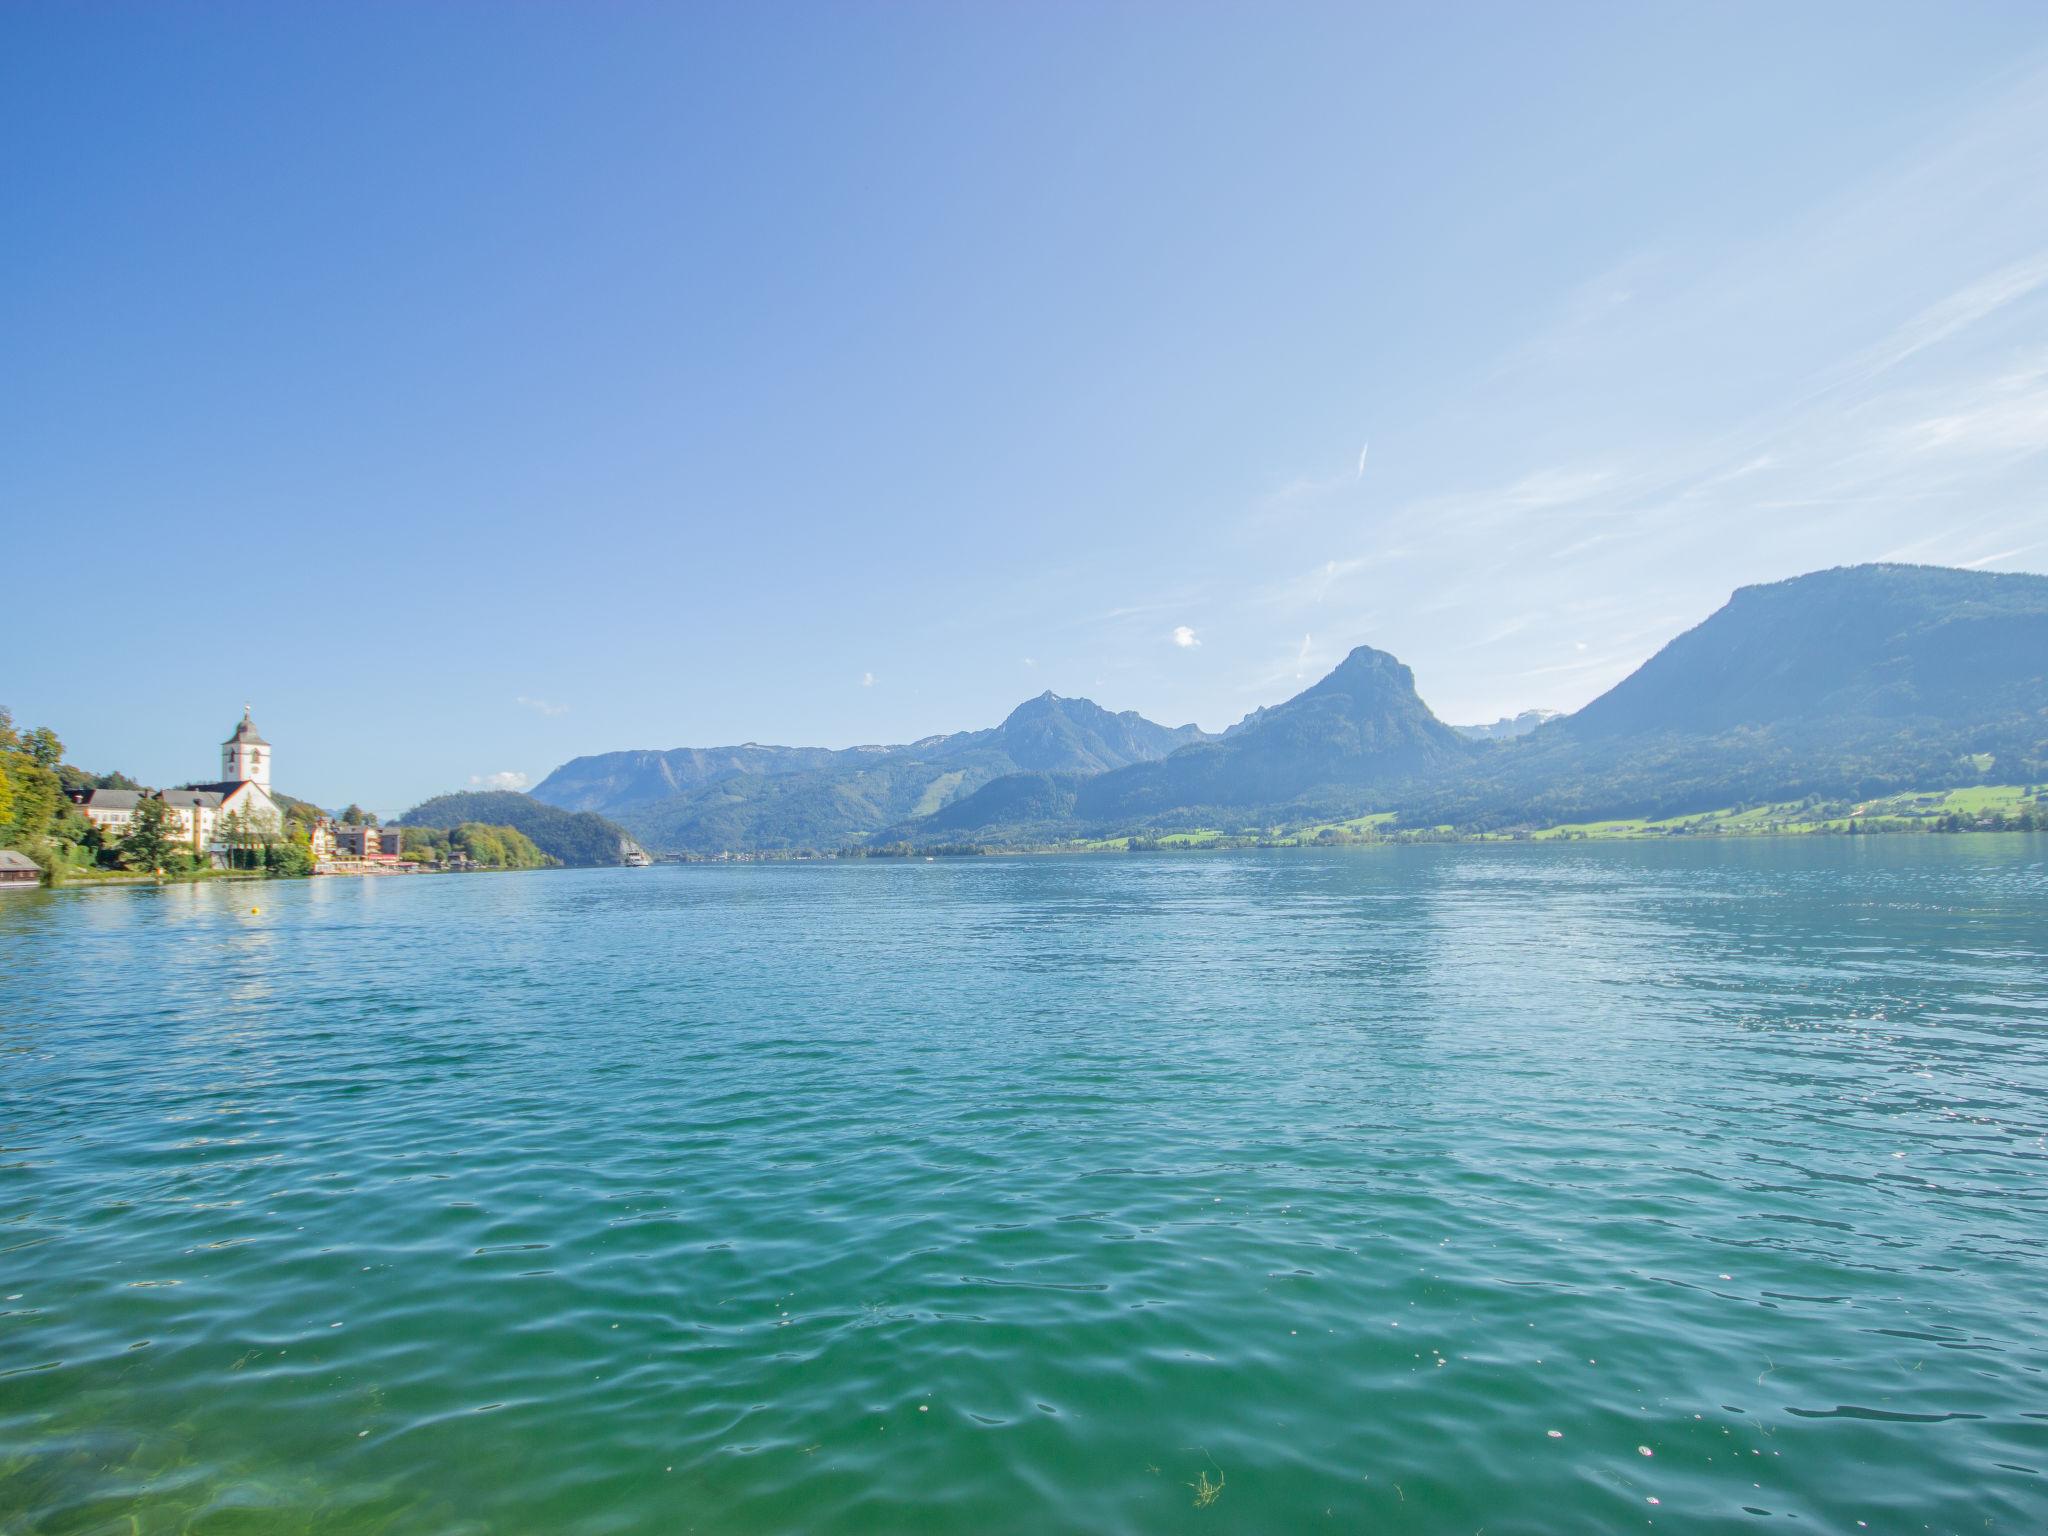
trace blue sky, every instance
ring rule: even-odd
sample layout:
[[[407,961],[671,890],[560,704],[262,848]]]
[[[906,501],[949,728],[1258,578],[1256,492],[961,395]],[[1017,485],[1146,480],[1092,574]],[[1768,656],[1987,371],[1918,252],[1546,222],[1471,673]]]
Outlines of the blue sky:
[[[2048,9],[2019,5],[1464,6],[9,6],[0,15],[0,489],[8,621],[0,639],[0,703],[60,730],[77,761],[164,782],[207,774],[245,699],[278,749],[282,788],[384,808],[607,749],[757,740],[845,745],[985,725],[1044,688],[1213,728],[1299,690],[1361,641],[1402,656],[1438,713],[1457,721],[1584,703],[1745,583],[1872,558],[2048,570]]]

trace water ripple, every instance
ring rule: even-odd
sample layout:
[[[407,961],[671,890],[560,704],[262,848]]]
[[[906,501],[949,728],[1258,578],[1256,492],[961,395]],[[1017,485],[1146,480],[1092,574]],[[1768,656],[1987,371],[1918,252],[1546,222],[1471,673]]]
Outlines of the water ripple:
[[[1794,1518],[1824,1530],[2043,1530],[2048,1378],[2048,840],[1949,837],[606,871],[274,887],[259,919],[205,887],[24,896],[0,904],[0,1529],[12,1532],[709,1532],[1614,1529],[1648,1519],[1697,1531]]]

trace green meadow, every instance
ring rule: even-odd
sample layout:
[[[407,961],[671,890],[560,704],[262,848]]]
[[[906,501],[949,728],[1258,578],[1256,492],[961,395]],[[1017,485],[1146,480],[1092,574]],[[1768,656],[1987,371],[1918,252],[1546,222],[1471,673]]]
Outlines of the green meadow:
[[[1633,840],[1695,836],[1766,836],[1995,829],[2017,817],[2048,818],[2048,786],[1981,785],[1949,790],[1907,792],[1864,800],[1810,798],[1748,807],[1734,807],[1664,818],[1625,818],[1461,835],[1449,828],[1392,830],[1396,812],[1384,811],[1342,820],[1252,829],[1201,828],[1072,841],[1058,846],[1063,851],[1105,852],[1256,847],[1342,846],[1346,844],[1409,841],[1500,841]]]
[[[2015,785],[1982,785],[1943,791],[1908,792],[1861,801],[1809,799],[1657,819],[1627,819],[1561,824],[1522,834],[1488,834],[1493,837],[1525,836],[1533,840],[1626,839],[1705,835],[1789,835],[1883,831],[1971,830],[1943,825],[1952,817],[1967,822],[2048,812],[2048,794],[2035,787]]]

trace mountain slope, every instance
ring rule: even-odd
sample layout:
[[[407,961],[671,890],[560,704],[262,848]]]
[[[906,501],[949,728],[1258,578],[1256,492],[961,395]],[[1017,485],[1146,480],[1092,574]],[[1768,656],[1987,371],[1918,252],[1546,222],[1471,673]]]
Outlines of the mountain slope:
[[[1834,569],[1736,591],[1726,606],[1666,646],[1634,674],[1570,718],[1570,734],[1585,741],[1674,731],[1708,735],[1750,726],[1811,726],[1822,721],[1922,720],[1969,726],[2040,704],[2048,684],[2048,578],[1894,564]]]
[[[1462,765],[1471,748],[1432,713],[1415,692],[1412,671],[1388,653],[1362,646],[1352,651],[1326,678],[1223,740],[1190,748],[1162,761],[1101,776],[1080,787],[1074,812],[1084,820],[1142,818],[1197,808],[1276,806],[1321,792],[1363,793]]]
[[[1165,758],[1078,780],[1045,775],[999,779],[931,819],[892,830],[892,835],[922,836],[1002,828],[1014,833],[1024,824],[1058,821],[1076,827],[1119,828],[1272,812],[1312,803],[1371,809],[1400,785],[1461,768],[1475,749],[1433,715],[1415,692],[1411,670],[1387,653],[1360,646],[1323,680],[1281,705],[1258,711],[1225,737],[1196,744]]]
[[[512,791],[454,792],[434,797],[400,816],[395,825],[451,829],[466,822],[513,827],[549,856],[566,865],[619,865],[638,847],[622,827],[600,816],[585,812],[571,812]]]
[[[1112,713],[1086,699],[1067,699],[1048,692],[1019,706],[998,727],[931,737],[910,744],[833,750],[758,746],[613,753],[577,759],[551,773],[533,794],[556,805],[603,810],[656,850],[705,852],[750,849],[830,848],[858,842],[890,823],[928,816],[997,777],[1021,771],[1090,775],[1157,758],[1205,737],[1195,726],[1164,727],[1131,712]]]
[[[2027,783],[2048,775],[2048,577],[1894,565],[1832,569],[1736,592],[1723,608],[1664,647],[1636,672],[1585,708],[1477,759],[1471,774],[1421,793],[1402,813],[1407,824],[1491,825],[1691,812],[1728,804],[1820,794],[1866,797],[1909,788],[1939,788],[1990,777]]]
[[[1185,746],[1207,740],[1206,735],[1192,724],[1171,729],[1157,724],[1132,711],[1113,713],[1085,699],[1064,699],[1048,691],[1016,708],[992,734],[989,742],[1020,769],[1042,772],[1097,773],[1163,757]]]
[[[796,748],[749,743],[730,747],[619,751],[576,758],[548,775],[534,791],[535,796],[565,809],[600,811],[687,794],[710,784],[737,777],[779,777],[817,771],[887,749],[856,748],[843,751],[821,748]]]
[[[834,750],[753,746],[580,758],[553,773],[536,794],[555,803],[604,809],[656,849],[829,848],[868,839],[1046,841],[1069,835],[1194,825],[1248,826],[1395,809],[1403,826],[1507,827],[1629,815],[1665,815],[1814,794],[1860,797],[1977,782],[2048,780],[2048,577],[1877,564],[1826,571],[1736,592],[1727,604],[1575,715],[1472,740],[1438,720],[1416,695],[1410,670],[1388,654],[1362,647],[1319,683],[1284,704],[1252,711],[1220,738],[1046,694],[1019,707],[1000,726],[897,746]]]
[[[1498,741],[1516,739],[1529,734],[1544,724],[1561,717],[1560,711],[1539,708],[1524,710],[1511,717],[1503,717],[1489,724],[1452,726],[1460,735],[1474,741]]]

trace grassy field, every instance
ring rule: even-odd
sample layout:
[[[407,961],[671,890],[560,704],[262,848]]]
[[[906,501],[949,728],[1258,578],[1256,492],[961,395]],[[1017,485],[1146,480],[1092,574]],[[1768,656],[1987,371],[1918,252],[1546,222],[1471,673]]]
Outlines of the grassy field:
[[[1074,851],[1128,851],[1135,842],[1142,848],[1193,849],[1227,846],[1309,846],[1378,840],[1397,813],[1389,811],[1373,813],[1341,821],[1321,822],[1299,827],[1274,826],[1254,831],[1227,832],[1216,828],[1191,829],[1147,835],[1081,840],[1063,846]]]
[[[1584,839],[1589,840],[1709,835],[1792,835],[1849,831],[1853,824],[1867,830],[1904,831],[1927,830],[1938,820],[1952,815],[1967,819],[2048,810],[2048,795],[2037,795],[2026,786],[1993,785],[1943,791],[1911,792],[1865,801],[1799,801],[1660,819],[1628,819],[1557,825],[1525,834],[1532,840]]]
[[[1812,799],[1743,808],[1730,808],[1660,819],[1625,818],[1465,836],[1468,841],[1634,840],[1681,836],[1807,835],[1835,833],[1928,831],[1950,816],[1968,822],[1988,816],[2013,816],[2023,812],[2048,815],[2048,789],[2016,785],[1986,785],[1943,791],[1911,792],[1864,801]],[[1379,812],[1346,820],[1230,832],[1213,828],[1076,841],[1061,846],[1065,851],[1112,852],[1145,849],[1330,846],[1391,840],[1443,839],[1452,835],[1449,827],[1422,834],[1388,832],[1395,812]]]

